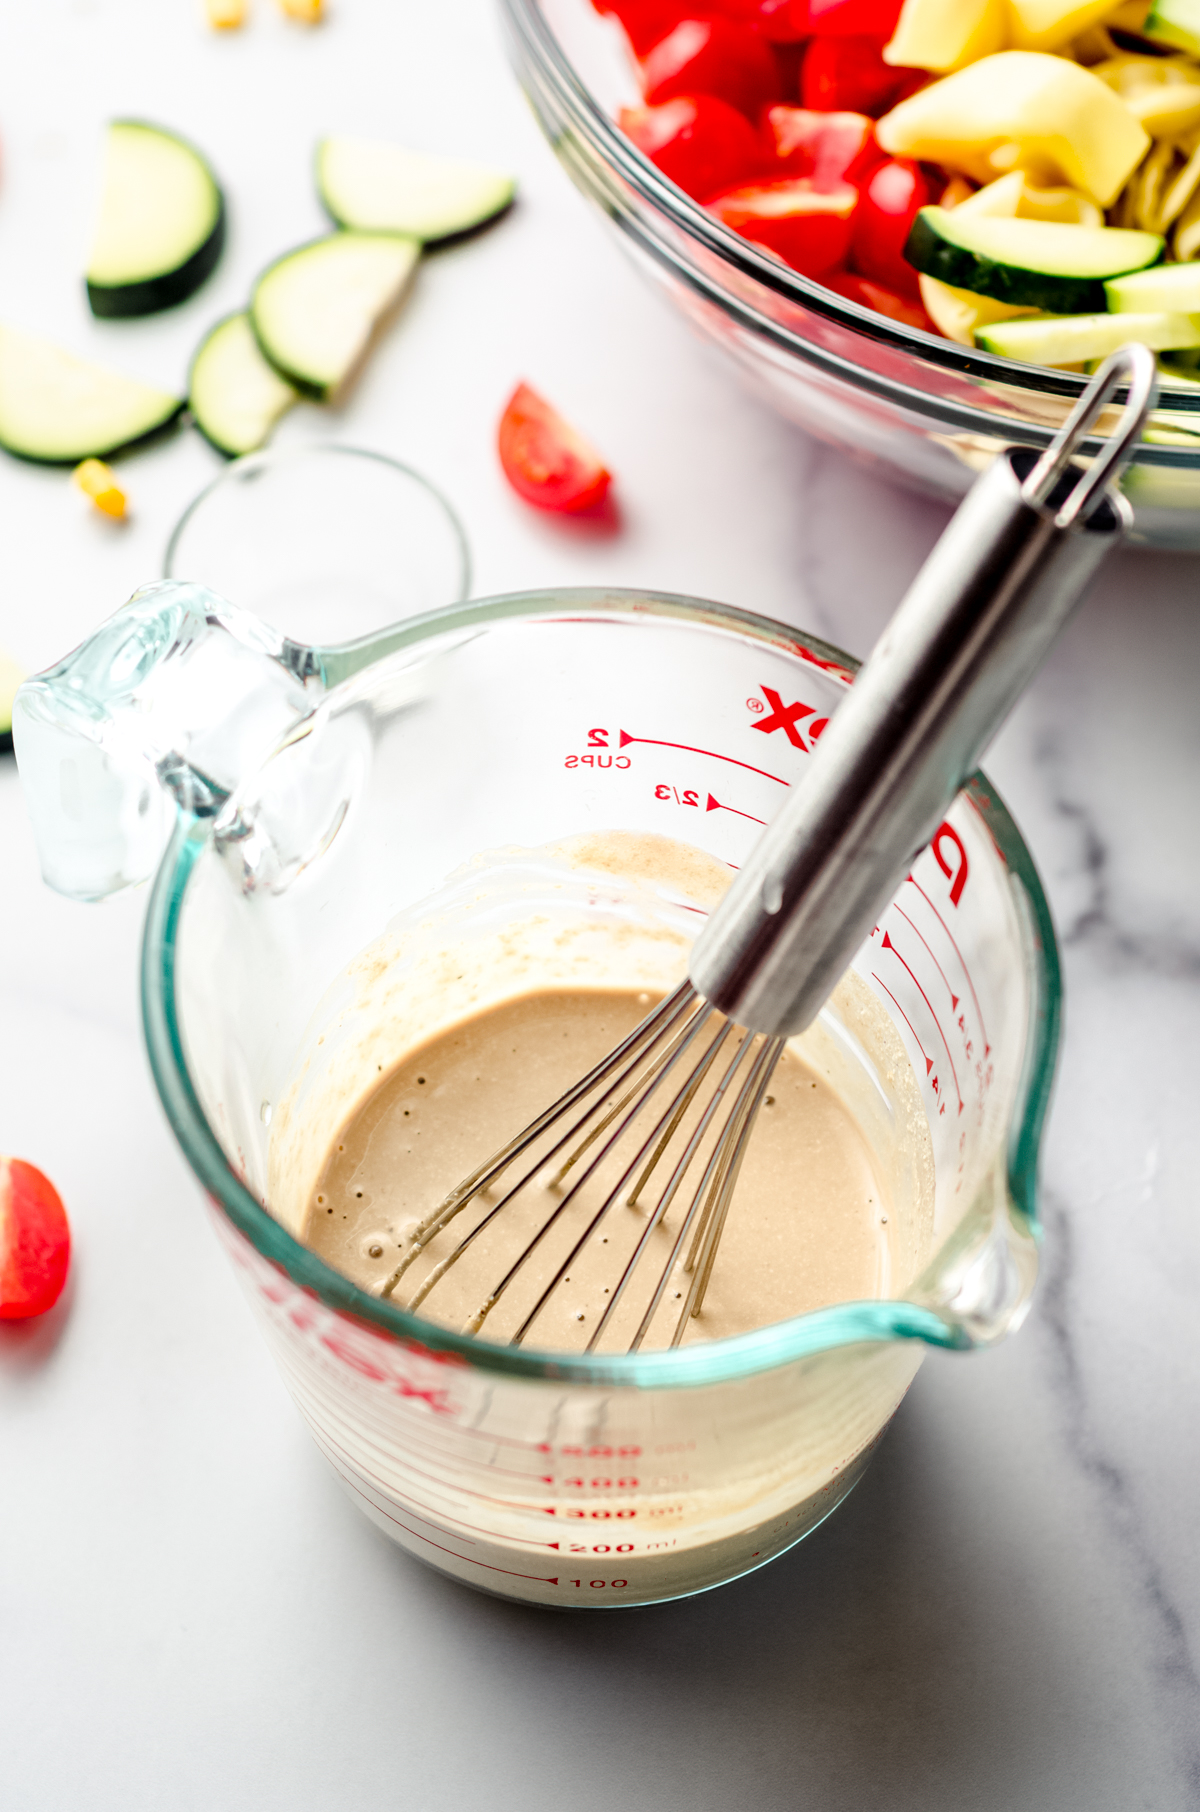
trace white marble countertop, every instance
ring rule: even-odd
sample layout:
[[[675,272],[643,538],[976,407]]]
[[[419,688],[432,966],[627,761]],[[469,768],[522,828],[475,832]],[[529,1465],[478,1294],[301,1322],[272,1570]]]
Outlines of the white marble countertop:
[[[199,1209],[197,1189],[164,1124],[142,1051],[134,986],[142,897],[88,910],[41,887],[13,761],[0,759],[0,1150],[30,1158],[55,1178],[72,1212],[77,1254],[67,1300],[40,1323],[0,1328],[0,1793],[13,1812],[461,1807],[820,1812],[1178,1812],[1200,1805],[1200,1218],[1195,1211],[1200,955],[1195,789],[1200,770],[1198,565],[1183,558],[1123,556],[1106,573],[987,763],[1042,865],[1065,949],[1068,1029],[1044,1163],[1045,1276],[1026,1328],[990,1355],[929,1359],[864,1482],[827,1526],[763,1573],[694,1602],[585,1622],[477,1598],[394,1551],[351,1507],[303,1430]],[[308,169],[318,131],[355,129],[510,163],[521,174],[521,206],[495,231],[433,260],[354,398],[333,420],[306,409],[286,429],[296,439],[329,433],[406,457],[444,486],[467,520],[479,594],[556,583],[632,583],[706,595],[777,615],[864,654],[946,517],[778,422],[644,290],[545,149],[504,64],[489,0],[334,0],[325,30],[289,29],[265,0],[242,37],[209,37],[191,0],[42,0],[0,18],[0,316],[175,385],[203,326],[237,303],[267,257],[322,228]],[[0,464],[0,640],[32,668],[56,658],[159,568],[170,525],[219,461],[190,431],[123,463],[135,518],[123,529],[96,518],[60,472]],[[145,323],[90,323],[78,282],[101,121],[117,113],[163,119],[211,150],[234,204],[230,249],[216,279],[184,308]],[[506,491],[493,459],[493,424],[509,388],[526,376],[596,440],[618,474],[625,527],[609,539],[536,518]]]

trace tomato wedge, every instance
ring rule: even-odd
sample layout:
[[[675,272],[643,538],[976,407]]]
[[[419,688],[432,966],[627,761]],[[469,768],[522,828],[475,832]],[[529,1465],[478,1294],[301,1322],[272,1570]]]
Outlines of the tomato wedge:
[[[777,97],[779,76],[775,59],[766,41],[750,27],[719,17],[684,18],[639,60],[644,98],[651,105],[682,95],[709,94],[723,100],[757,123],[761,110]]]
[[[758,174],[766,164],[758,135],[742,113],[712,95],[679,97],[655,107],[622,109],[618,120],[623,132],[668,178],[696,200],[702,201],[709,195]]]
[[[772,43],[795,43],[810,35],[807,29],[797,26],[792,16],[794,0],[709,0],[706,11],[744,22],[751,25]]]
[[[875,142],[874,121],[863,114],[842,111],[827,113],[787,106],[770,107],[764,119],[764,132],[779,173],[795,177],[810,177],[818,188],[848,182],[859,184],[884,155]]]
[[[642,56],[666,35],[687,11],[686,0],[637,0],[594,0],[597,12],[618,19],[636,56]]]
[[[0,1157],[0,1319],[24,1319],[44,1313],[58,1300],[66,1280],[70,1254],[70,1231],[64,1207],[55,1189],[41,1171],[21,1160]]]
[[[506,479],[523,499],[539,508],[560,513],[576,513],[594,508],[606,497],[612,477],[593,448],[552,407],[528,385],[521,382],[514,391],[500,420],[497,449]]]
[[[850,247],[853,217],[858,201],[858,192],[850,183],[820,190],[809,178],[741,186],[709,199],[708,207],[719,219],[751,241],[771,251],[804,276],[816,277],[843,264]]]
[[[791,0],[790,16],[793,27],[807,36],[862,36],[874,38],[882,45],[894,35],[903,0]]]
[[[926,72],[888,65],[883,61],[880,42],[868,36],[830,36],[813,38],[806,51],[800,74],[800,97],[803,107],[825,112],[847,109],[877,118],[928,80]]]

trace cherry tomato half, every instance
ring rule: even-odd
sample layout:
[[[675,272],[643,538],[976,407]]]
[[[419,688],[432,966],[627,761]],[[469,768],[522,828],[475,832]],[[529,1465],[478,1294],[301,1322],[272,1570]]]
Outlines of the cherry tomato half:
[[[58,1300],[66,1280],[70,1254],[70,1232],[65,1210],[56,1190],[40,1170],[21,1160],[0,1157],[0,1319],[23,1319],[44,1313]]]
[[[623,132],[670,179],[694,199],[704,201],[709,195],[760,174],[766,162],[758,135],[743,114],[713,95],[679,97],[655,107],[622,110],[618,120]]]
[[[875,142],[874,122],[864,115],[850,112],[825,113],[785,106],[770,107],[764,119],[764,135],[780,174],[810,177],[818,188],[845,181],[859,184],[884,155]]]
[[[805,36],[861,36],[871,38],[882,46],[894,35],[902,5],[902,0],[791,0],[790,13],[792,26]]]
[[[805,276],[818,277],[844,263],[850,245],[853,219],[859,193],[850,183],[829,189],[818,189],[810,179],[797,179],[742,186],[710,199],[708,206],[719,219],[751,241],[771,251]]]
[[[727,102],[757,123],[762,108],[777,97],[778,70],[769,45],[751,28],[723,18],[685,18],[640,59],[643,93],[648,104],[657,104],[681,95],[710,94]]]
[[[805,54],[800,77],[800,96],[803,107],[825,112],[849,110],[877,118],[926,81],[925,72],[893,67],[883,61],[878,40],[864,36],[814,37]]]
[[[687,0],[592,0],[596,11],[615,18],[621,23],[635,55],[642,56],[671,31],[688,10]]]
[[[807,29],[797,25],[793,17],[793,0],[708,0],[705,10],[751,25],[771,42],[784,44],[797,42],[810,35]]]
[[[510,399],[499,423],[498,450],[503,472],[516,492],[534,506],[554,512],[575,513],[593,508],[606,497],[612,477],[593,448],[532,388],[521,382]]]
[[[853,232],[853,264],[859,274],[913,299],[919,296],[918,274],[902,255],[917,211],[932,201],[931,185],[918,164],[906,160],[891,159],[879,165],[864,184]]]
[[[810,35],[807,29],[798,29],[792,19],[793,0],[705,0],[699,7],[694,0],[653,0],[592,0],[596,11],[615,17],[621,22],[637,55],[643,55],[682,20],[698,13],[702,16],[716,16],[751,27],[771,42],[791,43]]]

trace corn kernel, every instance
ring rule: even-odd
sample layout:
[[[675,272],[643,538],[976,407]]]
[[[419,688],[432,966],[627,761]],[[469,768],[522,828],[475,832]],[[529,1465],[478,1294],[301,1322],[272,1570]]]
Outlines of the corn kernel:
[[[205,8],[208,24],[215,29],[224,30],[240,28],[245,22],[247,14],[246,0],[205,0]]]
[[[309,24],[315,24],[321,20],[323,8],[323,0],[280,0],[282,10],[287,17]]]
[[[94,458],[84,460],[73,472],[74,481],[101,511],[111,517],[119,519],[125,516],[127,504],[125,493],[117,485],[111,469],[103,462]]]

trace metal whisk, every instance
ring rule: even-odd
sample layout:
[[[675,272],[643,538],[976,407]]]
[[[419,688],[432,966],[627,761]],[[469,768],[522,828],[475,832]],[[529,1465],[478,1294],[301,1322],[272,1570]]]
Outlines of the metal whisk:
[[[1129,345],[1107,360],[1041,457],[1017,448],[1000,455],[971,490],[907,594],[819,744],[801,787],[794,788],[692,948],[688,979],[670,994],[601,1062],[419,1223],[382,1294],[389,1296],[422,1253],[465,1211],[475,1210],[471,1228],[425,1274],[406,1306],[416,1310],[469,1252],[485,1252],[488,1232],[518,1212],[535,1223],[466,1326],[475,1333],[541,1253],[548,1273],[508,1339],[519,1344],[580,1263],[604,1244],[622,1248],[585,1350],[597,1348],[632,1290],[624,1321],[627,1350],[640,1348],[667,1298],[680,1304],[668,1344],[677,1345],[703,1302],[747,1147],[785,1042],[813,1020],[996,729],[1042,662],[1103,556],[1122,539],[1132,515],[1114,484],[1138,440],[1156,394],[1155,361],[1144,347]],[[1128,388],[1119,420],[1085,471],[1073,461],[1080,443],[1123,383]],[[653,1188],[658,1199],[620,1234],[615,1207],[638,1207]]]

